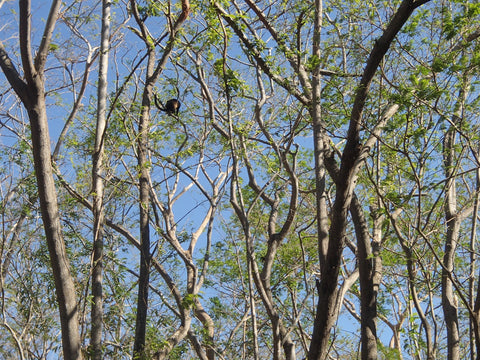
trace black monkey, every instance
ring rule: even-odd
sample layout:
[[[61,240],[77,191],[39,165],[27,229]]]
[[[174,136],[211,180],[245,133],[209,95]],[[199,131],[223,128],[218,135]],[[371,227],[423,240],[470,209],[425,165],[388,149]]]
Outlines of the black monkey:
[[[179,109],[181,104],[180,103],[177,99],[171,99],[167,101],[165,106],[165,110],[167,113],[168,114],[175,113],[173,114],[178,115]]]
[[[156,94],[154,96],[156,105],[159,110],[164,111],[169,115],[178,115],[179,110],[181,103],[176,99],[171,99],[166,102],[165,106],[164,108],[161,102],[158,98]]]

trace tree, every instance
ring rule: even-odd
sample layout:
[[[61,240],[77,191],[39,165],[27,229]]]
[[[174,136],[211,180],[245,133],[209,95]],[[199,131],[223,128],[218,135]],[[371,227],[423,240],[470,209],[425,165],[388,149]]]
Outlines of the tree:
[[[62,336],[63,352],[65,359],[82,359],[78,318],[78,303],[62,234],[51,160],[49,131],[45,104],[44,69],[52,35],[59,11],[60,1],[53,1],[52,3],[40,46],[34,59],[32,52],[31,39],[30,1],[19,1],[19,44],[23,68],[23,79],[11,61],[4,47],[0,44],[0,65],[12,87],[21,100],[27,111],[30,120],[33,156],[42,216],[50,258],[52,270],[55,280],[55,286],[62,328]]]
[[[319,288],[319,299],[317,309],[317,315],[314,325],[314,330],[309,355],[309,359],[324,359],[327,355],[329,335],[338,315],[331,310],[325,311],[321,309],[333,309],[337,289],[336,287],[341,259],[341,254],[343,250],[348,210],[350,206],[359,167],[369,147],[363,148],[360,142],[360,135],[362,115],[371,82],[380,63],[395,37],[416,8],[422,5],[427,1],[403,1],[382,35],[376,42],[367,61],[363,74],[357,89],[352,109],[345,147],[343,151],[339,173],[339,178],[344,182],[336,184],[336,195],[331,215],[332,223],[329,230],[329,241],[324,264],[321,269],[321,278]],[[365,358],[370,357],[365,351]]]
[[[104,143],[106,130],[107,90],[108,59],[110,31],[111,2],[107,0],[102,1],[102,22],[100,56],[99,81],[97,97],[97,120],[94,151],[92,158],[93,212],[94,219],[93,234],[92,279],[92,293],[93,299],[91,315],[92,319],[91,338],[91,343],[92,359],[98,360],[102,358],[102,339],[103,317],[103,254],[104,218],[104,208],[103,204],[104,188],[102,176],[104,172],[103,164],[103,160],[105,148]]]
[[[140,236],[141,250],[139,284],[139,291],[137,307],[136,333],[134,345],[134,357],[141,355],[144,351],[147,319],[149,279],[151,257],[150,250],[150,243],[149,207],[150,201],[151,181],[147,156],[148,150],[148,135],[150,131],[150,104],[152,103],[153,87],[155,83],[160,75],[168,60],[171,52],[179,29],[188,16],[190,9],[189,0],[182,0],[182,12],[175,21],[170,17],[172,24],[168,41],[166,48],[158,64],[155,64],[155,43],[152,43],[152,38],[145,24],[144,19],[140,17],[137,4],[134,0],[129,3],[135,19],[140,29],[139,35],[144,42],[148,50],[147,61],[146,82],[143,93],[141,113],[139,121],[137,154],[138,166],[140,172],[139,181]]]
[[[1,354],[18,354],[19,359],[69,356],[59,345],[73,340],[61,327],[62,308],[56,270],[49,264],[56,253],[65,257],[76,302],[78,343],[84,356],[115,358],[200,359],[399,358],[476,358],[480,341],[477,250],[478,214],[478,32],[479,5],[471,2],[398,0],[393,2],[251,2],[167,2],[133,1],[111,2],[111,16],[95,2],[85,1],[61,5],[48,19],[43,2],[19,13],[18,32],[14,2],[0,2],[2,68],[9,81],[0,82],[0,213],[2,237],[0,251],[0,336],[5,339]],[[36,181],[39,145],[33,139],[37,134],[34,100],[44,105],[43,116],[52,144],[43,140],[45,167],[54,184],[53,212],[60,227],[56,239],[64,248],[48,250],[49,237],[37,231],[48,224],[43,200],[37,205],[47,182]],[[182,104],[178,114],[168,114],[152,105],[156,96],[162,103],[176,97]],[[31,39],[19,33],[30,26]],[[110,20],[110,32],[100,28]]]

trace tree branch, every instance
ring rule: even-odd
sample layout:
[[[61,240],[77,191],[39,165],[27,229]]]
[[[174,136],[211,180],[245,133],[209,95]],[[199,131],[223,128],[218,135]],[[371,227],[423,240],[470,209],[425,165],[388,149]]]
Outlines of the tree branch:
[[[11,61],[3,45],[0,42],[0,66],[6,77],[9,83],[12,85],[13,89],[20,99],[24,104],[30,104],[28,92],[28,88],[26,83],[18,72],[15,66]]]
[[[47,55],[48,54],[52,36],[55,25],[59,15],[59,9],[61,4],[61,0],[56,0],[52,2],[52,4],[48,16],[46,24],[40,45],[37,54],[35,58],[35,68],[38,73],[42,73],[44,69],[46,61]]]

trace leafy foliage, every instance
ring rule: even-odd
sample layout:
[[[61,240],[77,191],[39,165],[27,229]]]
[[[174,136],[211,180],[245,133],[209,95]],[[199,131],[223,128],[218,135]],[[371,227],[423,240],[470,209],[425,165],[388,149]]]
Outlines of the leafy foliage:
[[[103,295],[104,299],[104,357],[118,359],[131,358],[134,338],[139,264],[139,185],[141,169],[149,171],[151,259],[146,358],[184,359],[217,354],[217,358],[282,358],[287,344],[294,344],[296,358],[308,357],[321,268],[316,195],[317,185],[312,123],[320,118],[325,146],[323,157],[340,169],[358,85],[370,53],[401,2],[343,1],[323,2],[321,34],[314,34],[315,4],[287,0],[280,2],[191,2],[190,16],[173,44],[168,40],[181,8],[181,3],[144,1],[113,4],[108,120],[104,143],[105,218]],[[452,281],[461,332],[471,326],[468,320],[478,293],[478,248],[479,82],[480,52],[476,25],[480,17],[480,5],[472,1],[430,2],[415,10],[393,43],[372,81],[361,119],[360,146],[373,136],[354,187],[368,236],[368,260],[382,278],[376,286],[376,318],[378,359],[446,357],[448,332],[440,294],[445,287],[445,259],[452,245],[456,250],[448,277]],[[98,3],[83,0],[64,8],[49,48],[45,78],[46,98],[53,152],[58,142],[58,153],[53,158],[64,239],[79,300],[81,337],[88,354],[91,299],[92,241],[92,159],[96,128],[96,73],[100,27]],[[0,201],[2,240],[0,251],[1,312],[0,317],[1,357],[47,358],[61,356],[61,343],[54,284],[37,196],[28,115],[6,81],[0,81]],[[330,344],[331,357],[359,357],[362,288],[356,278],[359,267],[359,232],[349,214],[337,289],[345,290]],[[0,4],[1,42],[17,69],[22,70],[15,3]],[[323,198],[328,215],[325,221],[330,227],[337,186],[334,173],[325,169]],[[39,47],[46,14],[43,1],[32,6],[32,47]],[[147,161],[139,166],[140,114],[147,108],[149,117]],[[178,117],[156,110],[152,91],[162,99],[178,98],[182,104]],[[147,47],[155,50],[159,80],[146,91]],[[445,210],[454,203],[457,240],[448,245],[452,222]],[[462,357],[475,350],[475,339],[461,335]],[[400,107],[380,129],[376,128],[385,109],[394,104]],[[321,90],[318,111],[313,102],[313,80],[318,80]],[[168,62],[161,63],[162,55],[171,44],[174,48]],[[312,44],[318,42],[321,55],[312,52]],[[453,134],[453,142],[449,147],[445,138]],[[131,16],[136,8],[140,24]],[[454,188],[454,199],[446,196]]]

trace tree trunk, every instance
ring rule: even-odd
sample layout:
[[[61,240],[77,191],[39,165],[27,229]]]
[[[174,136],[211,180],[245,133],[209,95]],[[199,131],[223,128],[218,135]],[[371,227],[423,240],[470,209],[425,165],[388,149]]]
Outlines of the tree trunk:
[[[443,156],[445,175],[447,181],[445,191],[445,207],[446,235],[445,250],[443,259],[442,276],[442,305],[446,324],[447,334],[448,360],[456,360],[460,359],[460,336],[458,320],[458,306],[451,277],[453,276],[454,265],[461,223],[461,215],[457,211],[456,176],[457,163],[456,162],[457,158],[455,150],[457,129],[461,127],[462,117],[465,102],[468,95],[468,90],[470,83],[468,76],[465,76],[463,86],[459,91],[457,105],[457,109],[453,115],[451,122],[452,124],[445,134],[443,145]]]
[[[31,92],[38,94],[33,101],[34,103],[28,111],[31,127],[35,171],[36,175],[43,223],[50,255],[52,270],[54,276],[62,330],[63,355],[65,359],[81,359],[81,344],[78,323],[78,310],[74,283],[71,275],[61,228],[56,191],[54,183],[51,161],[50,142],[43,91],[40,87]]]
[[[444,259],[443,260],[444,266],[442,270],[442,305],[446,324],[447,332],[448,360],[456,360],[460,358],[458,315],[457,303],[453,289],[453,284],[451,278],[454,267],[454,261],[460,225],[456,218],[455,209],[455,186],[452,180],[452,184],[448,187],[446,199],[447,202],[446,209],[447,233],[446,238]]]
[[[378,226],[374,230],[374,243],[377,247],[375,253],[373,252],[368,229],[368,222],[366,218],[361,204],[354,193],[350,208],[350,212],[354,225],[357,242],[357,253],[360,282],[361,324],[361,356],[362,360],[377,360],[377,340],[376,329],[377,307],[377,294],[380,281],[377,271],[381,266],[381,260],[378,254],[381,234],[379,233],[378,218],[374,222],[374,226]],[[339,170],[332,152],[326,152],[325,165],[334,182],[338,182],[339,178]]]
[[[134,356],[142,356],[144,352],[146,331],[148,303],[149,278],[151,263],[149,218],[150,200],[150,169],[148,157],[148,146],[150,126],[150,112],[154,85],[166,65],[174,46],[177,33],[190,12],[190,5],[189,0],[182,0],[182,11],[170,30],[170,36],[161,58],[156,66],[156,49],[148,30],[138,11],[136,0],[130,0],[131,9],[136,22],[141,29],[140,33],[147,48],[147,61],[145,83],[142,99],[141,113],[139,119],[137,143],[137,159],[139,171],[139,202],[140,222],[139,226],[140,236],[140,267],[135,336],[133,352]],[[175,338],[184,338],[188,332],[188,326],[182,326],[182,329],[176,332]],[[158,352],[160,357],[167,356],[171,348]]]
[[[108,55],[110,31],[110,12],[111,0],[103,0],[102,13],[102,21],[99,78],[97,96],[97,119],[95,147],[92,162],[93,206],[94,225],[93,242],[92,281],[92,295],[93,297],[91,315],[92,322],[91,327],[91,338],[90,342],[92,359],[97,360],[102,360],[103,305],[103,255],[104,211],[103,201],[104,187],[102,176],[104,169],[103,163],[104,151],[104,141],[106,125],[107,91]]]
[[[471,305],[473,309],[473,314],[471,314],[470,325],[470,340],[472,344],[475,343],[475,346],[471,346],[471,360],[478,359],[480,356],[480,277],[475,278],[475,261],[477,257],[475,251],[476,248],[475,243],[477,240],[476,230],[477,231],[478,212],[480,196],[480,167],[476,174],[476,194],[474,202],[474,206],[472,220],[471,241],[471,252],[470,259],[471,261],[469,287]],[[477,282],[476,287],[476,295],[475,292],[475,282]],[[480,153],[480,148],[477,153]]]
[[[321,267],[321,277],[318,289],[318,300],[311,343],[308,356],[308,360],[322,360],[327,357],[329,346],[330,332],[336,321],[337,314],[334,310],[335,299],[338,291],[338,277],[344,245],[347,220],[347,216],[350,205],[358,171],[361,164],[359,160],[361,151],[360,138],[360,133],[363,111],[371,83],[378,67],[396,36],[410,16],[415,8],[427,2],[429,0],[404,0],[380,38],[376,41],[368,59],[356,93],[351,115],[345,148],[342,157],[339,175],[339,180],[336,184],[336,193],[331,215],[331,221],[327,251],[324,263]]]
[[[375,273],[374,262],[376,258],[373,255],[368,228],[368,223],[365,217],[360,202],[355,195],[351,205],[351,213],[354,224],[357,241],[357,255],[360,281],[361,323],[361,360],[377,360],[377,338],[376,329],[377,307],[377,285],[375,282]]]
[[[312,81],[312,104],[310,112],[312,117],[313,125],[314,153],[315,166],[316,204],[316,209],[318,240],[318,250],[320,266],[323,266],[327,252],[328,242],[328,216],[326,195],[326,188],[325,153],[328,148],[328,142],[326,145],[325,129],[325,125],[322,120],[321,111],[321,72],[320,63],[314,70]],[[315,16],[314,31],[315,33],[312,52],[319,58],[321,57],[320,44],[320,37],[322,22],[322,0],[315,0]]]
[[[19,5],[20,48],[25,80],[22,79],[2,45],[0,43],[0,65],[8,80],[27,110],[31,128],[31,132],[34,166],[37,182],[41,212],[55,285],[56,294],[59,310],[62,333],[63,358],[67,360],[82,359],[78,318],[78,309],[74,282],[71,274],[61,227],[59,210],[51,160],[50,139],[46,111],[44,81],[44,69],[50,42],[61,1],[53,1],[46,23],[41,43],[34,60],[31,51],[31,43],[30,0],[20,0]]]
[[[456,360],[460,358],[458,315],[457,303],[453,289],[453,284],[451,278],[453,272],[454,266],[455,253],[457,245],[460,226],[457,216],[456,205],[456,191],[454,167],[455,167],[455,153],[454,149],[456,132],[452,126],[446,133],[444,143],[444,161],[446,176],[448,180],[446,188],[445,205],[445,212],[447,231],[446,235],[445,250],[443,261],[442,276],[442,305],[446,324],[447,334],[448,360]]]
[[[151,85],[150,88],[145,90],[142,103],[142,115],[141,113],[138,132],[137,153],[138,165],[140,170],[139,187],[140,237],[141,241],[140,256],[140,269],[138,289],[137,311],[136,322],[134,348],[134,355],[143,354],[145,343],[148,303],[149,281],[151,256],[150,251],[150,232],[149,223],[150,193],[148,159],[147,155],[148,151],[148,136],[150,120],[149,116],[151,92]]]

